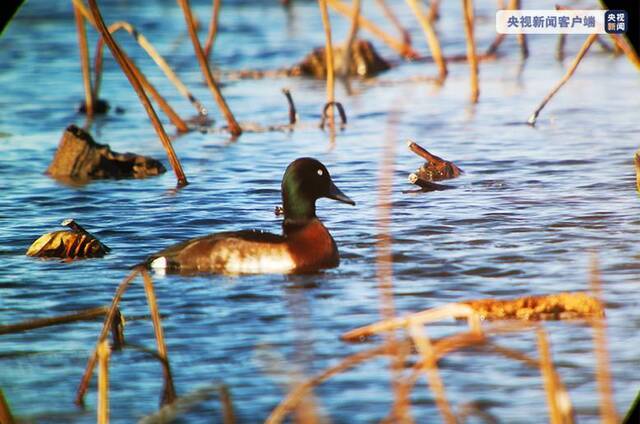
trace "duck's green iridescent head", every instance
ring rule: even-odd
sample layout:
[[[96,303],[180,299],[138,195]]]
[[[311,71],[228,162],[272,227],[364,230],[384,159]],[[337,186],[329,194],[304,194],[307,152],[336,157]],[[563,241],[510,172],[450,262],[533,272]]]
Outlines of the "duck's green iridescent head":
[[[318,198],[324,197],[355,205],[355,202],[343,193],[335,186],[327,169],[321,162],[312,158],[298,158],[287,167],[282,182],[282,199],[285,219],[296,221],[304,221],[315,217],[315,203]]]

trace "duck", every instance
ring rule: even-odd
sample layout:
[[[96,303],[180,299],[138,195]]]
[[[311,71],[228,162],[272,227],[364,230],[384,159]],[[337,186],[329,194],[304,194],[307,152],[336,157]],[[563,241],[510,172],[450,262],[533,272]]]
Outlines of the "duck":
[[[339,266],[340,258],[336,243],[328,230],[316,215],[316,201],[321,198],[327,198],[355,206],[355,202],[341,191],[334,183],[325,165],[313,158],[303,157],[295,160],[288,165],[283,176],[281,185],[282,205],[284,218],[281,235],[257,230],[247,230],[216,233],[191,239],[171,246],[152,255],[147,259],[146,264],[149,268],[162,272],[187,274],[194,273],[252,274],[279,273],[308,273]]]

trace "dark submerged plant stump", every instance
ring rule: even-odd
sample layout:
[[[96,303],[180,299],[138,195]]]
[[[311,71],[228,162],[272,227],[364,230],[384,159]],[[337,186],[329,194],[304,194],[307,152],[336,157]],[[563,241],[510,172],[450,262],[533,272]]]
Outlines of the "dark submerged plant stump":
[[[370,77],[390,69],[391,65],[378,54],[370,41],[358,39],[353,44],[347,71],[343,69],[344,65],[343,59],[345,46],[336,46],[334,49],[334,59],[335,69],[342,75],[366,77]],[[318,47],[309,54],[298,64],[293,66],[290,71],[291,76],[311,76],[315,78],[322,79],[326,78],[326,70],[325,47]]]
[[[70,125],[65,131],[53,159],[46,172],[54,178],[68,178],[78,180],[103,179],[142,178],[159,175],[167,171],[165,167],[156,159],[131,153],[118,153],[111,150],[109,146],[95,142],[89,133],[74,125]]]

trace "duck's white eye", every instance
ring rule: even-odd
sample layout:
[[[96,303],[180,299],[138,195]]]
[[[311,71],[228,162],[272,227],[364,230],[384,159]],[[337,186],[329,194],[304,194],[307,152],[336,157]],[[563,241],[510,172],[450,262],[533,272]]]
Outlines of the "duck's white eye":
[[[317,172],[318,175],[321,176],[325,173],[323,171],[322,169],[318,169]]]

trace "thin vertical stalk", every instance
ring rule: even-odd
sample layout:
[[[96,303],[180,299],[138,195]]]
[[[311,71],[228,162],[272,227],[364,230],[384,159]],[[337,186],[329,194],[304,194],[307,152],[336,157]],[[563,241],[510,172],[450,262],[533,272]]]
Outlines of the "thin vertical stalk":
[[[522,33],[520,33],[516,35],[518,42],[520,46],[521,52],[522,57],[525,59],[529,56],[528,44],[527,43],[526,34]],[[515,5],[514,9],[517,10],[521,10],[522,8],[522,1],[520,0],[515,0]]]
[[[74,13],[78,38],[82,75],[85,94],[85,102],[86,114],[89,118],[93,117],[95,108],[93,92],[91,81],[90,61],[88,47],[84,18],[78,8],[74,6]]]
[[[609,357],[607,347],[606,324],[603,318],[595,318],[590,321],[593,332],[594,351],[596,359],[596,379],[600,396],[600,414],[601,422],[605,424],[613,424],[618,422],[613,396],[611,372],[609,366]],[[602,303],[602,284],[597,257],[594,254],[591,261],[590,284],[593,295]]]
[[[78,387],[75,402],[76,404],[80,405],[84,404],[83,400],[94,370],[97,358],[97,348],[102,341],[104,341],[112,327],[113,320],[119,314],[118,305],[123,295],[131,283],[140,272],[138,269],[134,269],[119,285],[114,296],[109,310],[105,318],[101,332],[98,338],[96,349],[89,358],[85,372]]]
[[[563,61],[565,56],[565,51],[564,53],[566,41],[566,34],[559,34],[557,43],[556,48],[556,57],[558,61]]]
[[[114,57],[122,69],[137,94],[147,113],[161,142],[167,153],[171,165],[174,170],[179,187],[186,186],[188,182],[178,158],[174,150],[170,139],[166,133],[141,84],[130,67],[129,63],[117,44],[111,36],[106,25],[103,20],[96,0],[88,0],[90,9],[92,13],[96,26],[109,47]]]
[[[474,34],[474,21],[473,0],[462,0],[462,4],[464,17],[467,51],[467,57],[470,67],[471,97],[471,103],[478,103],[479,94],[478,71],[478,61],[476,53],[476,48]]]
[[[109,398],[108,394],[109,390],[109,382],[108,369],[110,353],[110,349],[108,341],[104,340],[99,345],[97,351],[99,364],[98,383],[97,421],[98,424],[109,424]]]
[[[222,405],[223,419],[223,424],[233,424],[236,422],[235,415],[232,402],[230,393],[228,387],[223,384],[219,387],[220,401]]]
[[[586,53],[597,37],[597,34],[590,34],[585,41],[563,78],[555,85],[551,91],[543,100],[529,118],[527,122],[531,125],[535,125],[538,115],[545,106],[564,84],[568,81],[575,71],[578,65]]]
[[[358,22],[361,9],[361,0],[353,0],[353,11],[350,29],[345,45],[343,53],[342,67],[342,73],[344,77],[349,78],[350,72],[353,45],[356,40],[358,32],[359,27]]]
[[[242,130],[228,106],[212,74],[207,60],[197,35],[196,27],[193,16],[191,12],[190,5],[188,0],[177,0],[183,12],[188,30],[194,49],[198,61],[207,84],[208,85],[219,108],[227,121],[228,125],[229,131],[233,136],[241,136]]]
[[[426,376],[430,388],[434,395],[436,404],[442,416],[444,422],[448,424],[455,424],[456,420],[450,405],[446,397],[445,388],[439,373],[437,364],[437,360],[435,356],[433,346],[420,324],[409,321],[408,330],[415,344],[418,351],[422,357],[423,364],[422,369]]]
[[[540,369],[542,376],[549,409],[550,421],[551,424],[562,424],[563,422],[561,411],[558,402],[558,391],[552,359],[546,334],[543,328],[539,327],[536,331],[540,361]]]
[[[143,277],[145,292],[150,311],[154,329],[158,353],[159,356],[166,365],[163,368],[165,386],[161,403],[163,405],[174,402],[176,398],[176,394],[170,369],[168,355],[159,313],[153,283],[147,269],[142,269],[141,273]]]
[[[208,32],[204,49],[204,53],[207,58],[210,58],[211,52],[212,52],[215,41],[217,35],[219,18],[219,13],[221,4],[221,0],[213,0],[213,9]]]
[[[331,29],[326,0],[318,0],[325,36],[325,59],[327,72],[326,79],[326,88],[327,104],[331,105],[329,109],[325,112],[329,119],[329,126],[332,131],[335,127],[335,123],[333,105],[335,102],[334,66],[333,50],[331,36]]]
[[[447,68],[446,63],[442,54],[440,43],[431,22],[422,11],[418,0],[405,0],[418,20],[422,28],[434,60],[436,62],[439,72],[439,78],[440,82],[444,81],[447,75]]]

